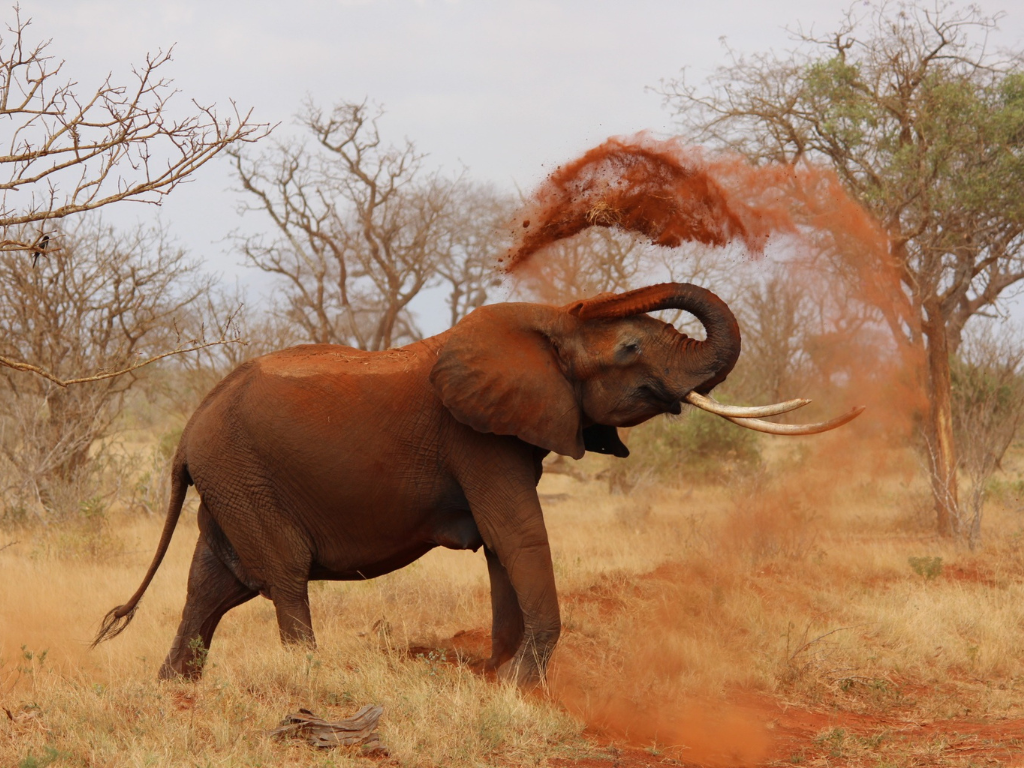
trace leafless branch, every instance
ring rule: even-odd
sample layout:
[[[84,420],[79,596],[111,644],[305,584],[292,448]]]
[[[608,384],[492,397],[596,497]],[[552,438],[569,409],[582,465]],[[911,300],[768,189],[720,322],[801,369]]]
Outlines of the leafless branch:
[[[239,344],[244,345],[248,342],[241,339],[222,339],[212,341],[194,341],[161,354],[155,355],[118,370],[99,373],[94,375],[63,379],[38,366],[0,356],[0,366],[4,366],[15,370],[34,373],[64,388],[76,384],[100,381],[117,377],[130,373],[151,364],[175,355],[181,355],[225,344]]]
[[[130,85],[115,84],[109,76],[93,92],[82,95],[78,83],[64,77],[64,64],[48,54],[49,41],[32,43],[28,38],[31,21],[22,19],[20,9],[15,5],[14,21],[0,37],[0,115],[8,127],[6,145],[0,147],[0,251],[32,251],[38,235],[25,225],[45,223],[127,200],[155,204],[229,146],[256,141],[270,132],[267,125],[254,122],[251,111],[242,112],[232,101],[229,117],[221,117],[213,106],[192,102],[192,115],[175,117],[173,82],[163,74],[173,51],[158,51],[133,70]]]
[[[312,147],[296,142],[280,142],[259,157],[229,149],[242,190],[248,195],[242,211],[258,211],[273,223],[274,235],[238,237],[239,247],[249,263],[278,278],[285,287],[286,315],[310,342],[350,344],[363,349],[380,349],[421,336],[409,306],[420,293],[445,281],[451,285],[450,304],[453,319],[483,302],[493,278],[484,264],[501,250],[497,232],[502,206],[494,192],[471,185],[461,176],[450,177],[422,169],[423,157],[411,142],[386,146],[378,126],[383,111],[363,103],[343,102],[328,112],[308,102],[298,118],[315,142]]]
[[[118,232],[92,219],[84,219],[76,226],[55,228],[46,255],[35,266],[19,253],[0,251],[0,463],[12,468],[16,496],[27,497],[37,509],[53,508],[65,488],[67,500],[76,504],[73,484],[93,467],[103,447],[101,439],[110,434],[126,395],[156,361],[242,343],[235,328],[218,328],[219,338],[208,341],[203,323],[192,311],[199,300],[209,294],[212,282],[159,229]]]

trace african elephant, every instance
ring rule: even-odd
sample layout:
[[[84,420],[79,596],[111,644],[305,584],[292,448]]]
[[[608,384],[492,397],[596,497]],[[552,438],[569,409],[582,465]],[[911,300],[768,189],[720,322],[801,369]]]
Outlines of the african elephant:
[[[732,369],[740,353],[740,332],[731,310],[715,294],[691,284],[663,284],[616,295],[608,294],[558,307],[526,302],[481,306],[447,332],[397,349],[371,353],[336,345],[303,345],[263,356],[242,364],[211,391],[188,422],[173,460],[170,506],[154,560],[135,595],[106,615],[96,643],[120,633],[132,618],[167,549],[189,485],[198,489],[200,534],[191,564],[184,615],[159,676],[198,676],[218,622],[227,611],[261,594],[273,601],[282,641],[314,644],[307,587],[312,579],[349,580],[372,578],[406,566],[436,546],[484,551],[491,584],[492,652],[487,665],[528,684],[541,679],[560,632],[559,608],[545,523],[536,490],[543,457],[551,451],[578,459],[587,451],[627,456],[615,428],[635,425],[662,413],[679,413],[684,399],[718,407],[707,395]],[[689,311],[705,325],[706,340],[693,340],[645,313],[669,307]],[[792,403],[763,409],[724,409],[732,419],[796,408]]]

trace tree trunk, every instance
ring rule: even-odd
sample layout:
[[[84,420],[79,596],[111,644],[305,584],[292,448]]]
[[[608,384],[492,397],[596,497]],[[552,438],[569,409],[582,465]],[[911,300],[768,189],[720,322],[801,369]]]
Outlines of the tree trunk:
[[[951,536],[956,533],[959,520],[958,505],[957,466],[952,417],[951,380],[948,346],[944,324],[929,310],[929,320],[923,328],[927,341],[929,411],[928,416],[928,438],[932,489],[937,518],[937,528],[940,535]]]
[[[69,396],[66,390],[57,390],[49,394],[47,400],[49,412],[48,422],[49,432],[49,445],[59,449],[59,463],[55,465],[51,475],[63,482],[69,482],[75,478],[88,461],[88,455],[93,441],[90,436],[83,434],[89,415],[73,411],[73,407],[68,405]]]

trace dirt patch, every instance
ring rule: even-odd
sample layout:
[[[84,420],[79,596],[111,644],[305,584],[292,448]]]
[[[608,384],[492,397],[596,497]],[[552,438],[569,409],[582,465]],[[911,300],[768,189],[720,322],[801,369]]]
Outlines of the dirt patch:
[[[180,711],[187,711],[192,709],[196,706],[197,698],[197,693],[190,691],[183,691],[179,690],[172,693],[172,698],[175,708]]]
[[[878,764],[951,765],[1024,765],[1024,719],[1000,719],[989,721],[952,720],[922,721],[878,714],[859,714],[831,709],[813,709],[790,705],[781,699],[761,694],[738,694],[737,698],[757,707],[770,724],[774,736],[773,759],[788,762],[837,765]]]
[[[997,587],[997,580],[991,571],[976,563],[954,563],[944,567],[942,571],[942,577],[947,580],[970,584],[977,584],[989,587]]]
[[[798,765],[1024,765],[1024,718],[938,719],[922,717],[913,702],[915,698],[936,694],[938,688],[898,676],[886,681],[898,691],[900,704],[855,711],[839,697],[812,698],[791,691],[769,692],[732,688],[717,698],[678,692],[666,697],[653,688],[649,697],[615,688],[624,671],[613,665],[647,652],[645,642],[653,626],[642,621],[664,622],[664,617],[653,617],[644,594],[664,595],[665,589],[685,584],[688,590],[712,577],[701,569],[670,563],[638,576],[607,575],[586,589],[562,595],[563,605],[576,607],[583,617],[583,627],[567,626],[553,664],[548,694],[587,725],[585,733],[591,743],[576,755],[548,759],[551,765],[593,768],[678,765],[718,767]],[[462,630],[449,638],[408,648],[410,656],[466,665],[479,672],[490,651],[490,634],[485,628]],[[612,659],[589,634],[586,624],[595,620],[605,624],[618,621],[639,622],[635,644]],[[949,569],[944,578],[985,584],[985,571],[965,565]],[[686,604],[681,598],[671,601],[673,612],[685,614]],[[758,579],[782,578],[783,574],[761,574]],[[957,696],[956,685],[950,687],[949,696]]]
[[[408,657],[414,659],[425,659],[451,665],[464,665],[477,672],[484,672],[484,662],[490,657],[491,645],[490,631],[482,629],[459,630],[452,637],[431,643],[420,643],[410,644],[406,651]]]
[[[572,606],[595,606],[602,617],[608,617],[621,613],[627,606],[627,601],[636,590],[625,583],[606,576],[601,576],[597,583],[583,590],[570,593],[563,598],[564,604]]]
[[[802,707],[770,694],[733,691],[722,705],[762,723],[767,740],[763,753],[752,760],[742,754],[743,745],[731,742],[710,750],[707,745],[641,748],[608,734],[590,731],[596,750],[594,755],[575,759],[561,758],[550,761],[554,765],[593,768],[677,765],[685,766],[874,765],[968,766],[975,765],[1024,766],[1024,719],[1004,719],[989,721],[949,720],[924,722],[882,715],[864,715],[834,709]],[[706,735],[713,740],[716,736],[713,730]]]
[[[595,745],[592,756],[570,758],[554,758],[549,760],[549,765],[571,768],[650,768],[668,766],[694,766],[699,764],[686,762],[669,757],[656,751],[638,749],[634,747],[613,745],[599,746]]]
[[[450,647],[455,650],[466,658],[484,660],[489,658],[491,649],[491,636],[489,631],[482,629],[471,629],[458,631],[450,640]]]

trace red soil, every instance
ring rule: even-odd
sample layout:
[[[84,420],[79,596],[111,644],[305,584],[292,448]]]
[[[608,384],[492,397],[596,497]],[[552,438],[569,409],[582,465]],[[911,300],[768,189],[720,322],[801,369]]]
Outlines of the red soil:
[[[989,586],[997,586],[998,582],[994,574],[983,566],[973,562],[963,564],[955,563],[944,566],[942,570],[942,578],[947,580]]]
[[[743,702],[748,712],[755,713],[766,723],[772,740],[770,750],[757,762],[724,762],[688,757],[684,752],[675,757],[658,751],[597,739],[593,757],[551,759],[551,765],[579,768],[608,768],[611,764],[623,768],[642,768],[667,765],[693,767],[702,766],[855,765],[897,764],[863,754],[846,756],[837,753],[840,740],[887,741],[902,752],[907,765],[980,765],[1023,766],[1024,758],[1020,743],[1024,728],[1024,720],[1004,720],[989,723],[954,720],[935,722],[912,722],[896,718],[862,715],[828,710],[802,709],[765,695],[737,694],[736,699]],[[942,744],[941,756],[935,752],[935,744]]]
[[[865,713],[861,699],[852,705],[862,711],[844,709],[841,697],[810,701],[793,700],[794,695],[735,689],[715,700],[682,695],[639,704],[618,688],[632,674],[628,664],[651,665],[644,637],[650,633],[654,647],[660,647],[656,627],[670,620],[658,613],[647,599],[709,578],[700,569],[671,563],[636,577],[606,577],[588,588],[562,596],[563,606],[602,622],[635,621],[640,613],[650,625],[625,657],[627,669],[600,669],[615,662],[602,657],[588,634],[567,626],[553,664],[547,694],[588,725],[585,733],[592,743],[578,757],[549,758],[550,765],[595,768],[675,765],[680,766],[865,765],[884,764],[949,765],[999,764],[1024,766],[1024,719],[927,719],[916,712],[913,700],[936,694],[936,689],[896,676],[887,680],[900,704],[882,705]],[[480,670],[490,651],[489,631],[479,628],[461,631],[446,640],[409,647],[411,657],[427,657]],[[971,563],[947,565],[942,578],[985,583],[990,577]],[[668,595],[674,619],[685,621],[689,607],[680,592]],[[956,685],[950,686],[949,697],[957,696]]]

